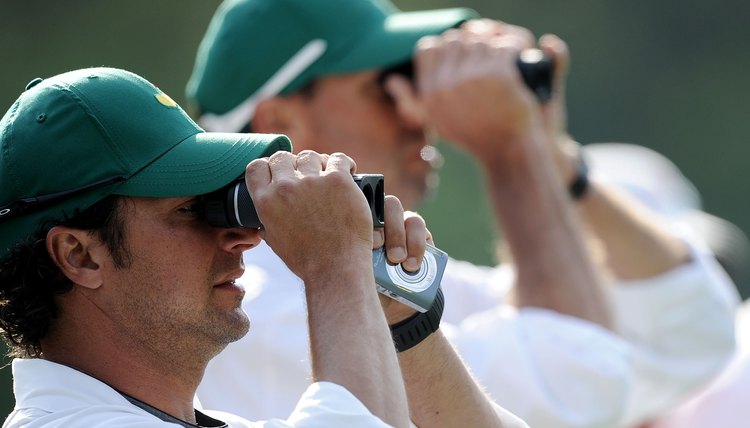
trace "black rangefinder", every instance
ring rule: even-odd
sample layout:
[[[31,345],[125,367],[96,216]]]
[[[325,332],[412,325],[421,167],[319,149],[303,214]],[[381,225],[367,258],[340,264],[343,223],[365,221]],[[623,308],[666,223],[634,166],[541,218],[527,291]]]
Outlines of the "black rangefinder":
[[[534,93],[539,101],[543,103],[549,101],[552,95],[552,85],[554,66],[552,58],[539,49],[527,49],[522,51],[517,62],[520,71],[523,79],[526,84]]]
[[[258,228],[262,227],[245,182],[244,177],[240,177],[239,179],[216,191],[202,196],[206,219],[211,226],[218,227],[235,227]],[[374,227],[384,227],[384,178],[382,174],[356,174],[352,177],[366,197],[371,210]]]
[[[526,49],[521,52],[517,61],[517,65],[524,82],[535,95],[540,102],[545,103],[551,98],[554,66],[554,62],[552,58],[539,49]],[[377,79],[381,87],[389,74],[399,74],[414,82],[414,67],[412,61],[408,61],[389,68],[383,71]]]

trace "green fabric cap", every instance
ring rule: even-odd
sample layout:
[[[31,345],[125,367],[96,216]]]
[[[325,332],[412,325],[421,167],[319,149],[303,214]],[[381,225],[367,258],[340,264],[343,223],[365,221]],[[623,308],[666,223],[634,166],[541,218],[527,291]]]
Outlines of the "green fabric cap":
[[[217,10],[200,45],[192,75],[186,89],[188,100],[203,114],[210,117],[231,115],[244,103],[255,104],[263,98],[292,92],[319,76],[385,68],[407,61],[412,55],[417,41],[423,36],[438,34],[478,15],[472,9],[460,8],[401,13],[391,2],[374,0],[225,0]],[[252,117],[254,104],[240,112],[248,116],[217,122],[198,120],[208,130],[236,131]]]
[[[242,175],[248,162],[280,150],[291,151],[290,139],[281,135],[206,133],[168,96],[146,80],[130,72],[108,68],[90,68],[32,81],[0,121],[0,257],[5,256],[10,248],[37,230],[43,221],[60,218],[86,208],[110,194],[146,197],[178,197],[204,194],[220,188]],[[16,216],[14,201],[68,191],[103,181],[109,183]]]

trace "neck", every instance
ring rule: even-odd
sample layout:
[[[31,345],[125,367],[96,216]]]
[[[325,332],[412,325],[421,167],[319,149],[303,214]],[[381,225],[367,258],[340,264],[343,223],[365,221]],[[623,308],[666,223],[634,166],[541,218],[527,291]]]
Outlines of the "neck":
[[[56,320],[42,343],[42,358],[74,368],[95,378],[128,395],[186,422],[195,423],[193,400],[198,385],[210,357],[200,358],[197,354],[157,348],[151,343],[146,343],[137,335],[131,335],[119,328],[107,317],[91,316],[91,312],[79,311],[68,311]]]

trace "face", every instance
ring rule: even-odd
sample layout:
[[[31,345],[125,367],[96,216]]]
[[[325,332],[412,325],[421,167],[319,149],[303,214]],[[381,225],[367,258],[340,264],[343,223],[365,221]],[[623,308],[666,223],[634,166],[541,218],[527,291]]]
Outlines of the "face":
[[[131,254],[131,263],[124,267],[117,268],[110,264],[103,266],[105,295],[107,310],[126,334],[141,335],[138,340],[155,349],[169,352],[182,351],[209,357],[221,350],[227,343],[237,340],[247,332],[249,325],[248,317],[240,308],[244,290],[233,281],[244,272],[241,256],[241,252],[258,244],[260,237],[257,229],[223,229],[210,227],[204,219],[196,199],[184,198],[129,198],[122,206],[125,225],[125,241]]]
[[[385,175],[386,193],[397,195],[406,209],[415,209],[417,204],[422,201],[435,179],[434,169],[428,159],[435,149],[427,144],[423,123],[400,105],[402,98],[389,93],[378,79],[380,73],[375,71],[325,77],[316,81],[311,95],[296,95],[301,107],[295,117],[300,123],[289,133],[296,151],[309,149],[324,153],[343,152],[352,157],[357,163],[357,171],[361,173],[381,173]],[[295,129],[302,130],[295,136]]]

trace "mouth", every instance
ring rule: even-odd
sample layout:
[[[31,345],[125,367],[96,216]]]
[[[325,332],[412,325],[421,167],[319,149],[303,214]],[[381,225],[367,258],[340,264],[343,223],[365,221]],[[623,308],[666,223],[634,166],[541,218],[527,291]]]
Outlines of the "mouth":
[[[214,288],[238,289],[244,291],[244,289],[241,284],[238,284],[237,281],[242,275],[244,273],[244,269],[242,269],[237,271],[233,272],[225,277],[218,283],[214,284]]]
[[[227,281],[214,285],[213,290],[214,293],[219,293],[220,295],[231,296],[233,301],[241,301],[244,297],[246,292],[243,286],[232,279],[231,281]]]

